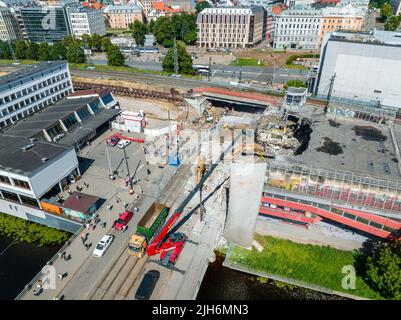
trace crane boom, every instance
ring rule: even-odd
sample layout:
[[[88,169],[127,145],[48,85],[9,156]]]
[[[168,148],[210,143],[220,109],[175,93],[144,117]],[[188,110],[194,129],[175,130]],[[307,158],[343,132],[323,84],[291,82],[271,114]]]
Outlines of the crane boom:
[[[164,241],[166,236],[171,228],[181,215],[186,207],[193,197],[196,194],[213,172],[220,162],[224,157],[233,147],[237,140],[241,137],[243,133],[241,132],[233,139],[228,147],[220,154],[219,158],[210,168],[205,174],[195,187],[187,196],[182,202],[171,217],[167,222],[162,228],[160,232],[157,236],[146,248],[146,252],[148,256],[154,255],[160,253],[166,249],[164,248],[160,249]],[[192,212],[188,214],[192,214]]]

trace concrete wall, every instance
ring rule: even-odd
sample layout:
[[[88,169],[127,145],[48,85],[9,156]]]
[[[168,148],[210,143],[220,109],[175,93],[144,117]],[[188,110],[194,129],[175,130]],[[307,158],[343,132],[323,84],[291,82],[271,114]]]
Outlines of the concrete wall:
[[[56,160],[48,166],[43,170],[37,173],[30,178],[31,185],[34,193],[37,198],[39,198],[58,182],[71,173],[74,169],[78,167],[78,161],[75,149],[71,148],[73,149],[70,150],[60,158]]]
[[[20,218],[52,227],[69,232],[74,233],[80,228],[81,224],[77,222],[71,221],[60,216],[49,214],[39,209],[4,200],[0,198],[0,212],[14,216]]]
[[[327,95],[330,85],[330,79],[334,73],[336,74],[333,87],[332,96],[341,97],[351,99],[374,100],[380,99],[381,104],[394,107],[401,107],[401,46],[389,46],[366,43],[357,43],[341,41],[328,41],[324,53],[319,71],[320,77],[317,90],[317,94],[322,95]]]

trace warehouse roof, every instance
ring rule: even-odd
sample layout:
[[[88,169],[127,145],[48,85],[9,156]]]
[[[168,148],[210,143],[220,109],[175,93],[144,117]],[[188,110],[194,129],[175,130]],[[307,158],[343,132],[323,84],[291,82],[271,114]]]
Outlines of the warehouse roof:
[[[43,142],[36,141],[32,142],[27,138],[23,138],[6,134],[0,134],[0,170],[11,172],[26,176],[30,176],[34,172],[49,165],[49,163],[58,158],[71,149],[64,146]],[[31,147],[26,148],[26,152],[22,148],[31,145]]]

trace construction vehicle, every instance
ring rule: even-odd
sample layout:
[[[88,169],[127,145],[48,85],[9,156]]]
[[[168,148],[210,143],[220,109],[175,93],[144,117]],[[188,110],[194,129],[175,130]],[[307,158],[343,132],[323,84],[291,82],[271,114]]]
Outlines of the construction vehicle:
[[[140,143],[144,143],[144,139],[140,139],[131,137],[124,136],[117,133],[115,133],[111,138],[113,137],[114,138],[122,140],[126,140],[135,142]]]
[[[158,233],[150,242],[144,241],[136,243],[131,243],[131,250],[135,252],[141,252],[144,250],[149,257],[155,255],[160,254],[160,264],[171,269],[179,271],[174,266],[185,244],[188,240],[188,238],[185,234],[176,231],[191,217],[195,210],[192,210],[187,214],[175,225],[176,221],[180,218],[185,208],[194,196],[202,187],[218,165],[224,158],[225,154],[229,152],[233,147],[235,143],[242,135],[242,132],[234,138],[229,146],[222,153],[217,161],[211,165],[209,170],[205,173],[194,189],[190,192],[168,220],[160,229],[160,231],[156,231],[152,234]]]
[[[129,254],[141,258],[145,253],[145,249],[147,245],[152,239],[156,232],[159,228],[164,222],[169,212],[169,208],[162,204],[155,201],[146,212],[142,218],[139,222],[137,226],[136,232],[130,239],[128,246],[128,250]]]

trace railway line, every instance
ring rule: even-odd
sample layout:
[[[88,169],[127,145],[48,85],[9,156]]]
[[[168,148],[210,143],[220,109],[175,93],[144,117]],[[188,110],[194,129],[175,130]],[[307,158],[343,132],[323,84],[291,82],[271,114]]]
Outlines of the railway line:
[[[107,272],[102,278],[94,290],[89,294],[88,299],[91,300],[120,300],[127,299],[131,300],[133,296],[134,285],[138,276],[142,274],[142,271],[149,260],[147,256],[139,259],[128,254],[125,246]],[[167,186],[160,201],[170,207],[172,212],[179,204],[183,196],[183,190],[186,182],[192,174],[189,167],[182,165]]]

